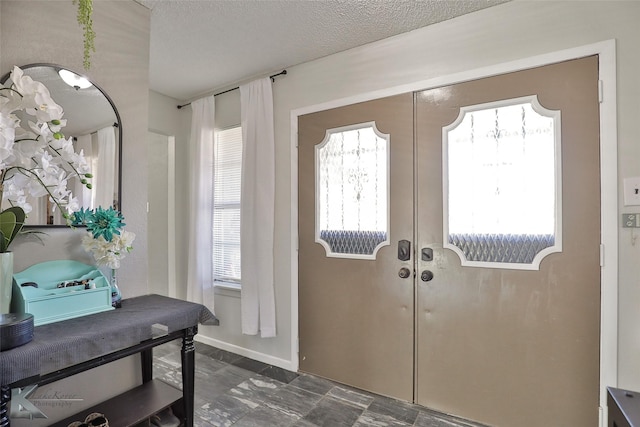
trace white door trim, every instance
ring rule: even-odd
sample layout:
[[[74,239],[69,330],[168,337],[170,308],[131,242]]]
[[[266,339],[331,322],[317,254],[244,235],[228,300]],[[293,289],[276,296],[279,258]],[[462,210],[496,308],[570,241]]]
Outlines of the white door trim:
[[[602,254],[601,261],[601,319],[600,350],[600,426],[606,426],[606,386],[617,386],[618,320],[618,228],[617,123],[616,92],[616,48],[615,39],[596,43],[453,74],[361,94],[291,110],[291,246],[292,250],[291,271],[291,335],[292,343],[291,366],[294,371],[299,368],[298,351],[298,195],[298,180],[297,125],[299,116],[310,113],[394,95],[463,82],[579,58],[592,55],[599,55],[599,73],[602,83],[600,111],[601,221]]]

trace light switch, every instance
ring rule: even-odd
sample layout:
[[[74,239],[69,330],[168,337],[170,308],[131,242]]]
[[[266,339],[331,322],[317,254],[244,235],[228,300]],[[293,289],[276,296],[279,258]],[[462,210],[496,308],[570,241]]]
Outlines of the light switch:
[[[640,228],[640,213],[624,213],[626,214],[622,214],[622,224],[623,228]]]
[[[630,178],[625,178],[623,182],[624,205],[627,206],[640,205],[640,177],[632,177]]]

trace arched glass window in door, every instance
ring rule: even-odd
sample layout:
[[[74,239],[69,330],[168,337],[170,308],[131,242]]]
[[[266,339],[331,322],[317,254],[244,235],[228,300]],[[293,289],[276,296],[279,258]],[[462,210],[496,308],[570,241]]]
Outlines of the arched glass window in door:
[[[325,248],[327,256],[332,257],[363,259],[374,259],[379,248],[389,244],[389,135],[381,133],[376,127],[374,122],[370,122],[327,130],[324,140],[315,147],[316,185],[316,241]]]
[[[540,105],[536,96],[531,96],[460,108],[459,117],[450,125],[443,128],[444,178],[444,246],[458,253],[463,266],[469,266],[514,269],[538,269],[541,261],[548,254],[561,251],[561,207],[560,112],[546,109]]]

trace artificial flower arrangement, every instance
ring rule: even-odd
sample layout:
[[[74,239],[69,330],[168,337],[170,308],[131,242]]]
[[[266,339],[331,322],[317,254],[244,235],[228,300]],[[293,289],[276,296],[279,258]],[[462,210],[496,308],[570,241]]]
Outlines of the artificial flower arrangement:
[[[118,269],[120,266],[120,260],[133,249],[132,244],[135,238],[135,234],[123,229],[126,224],[123,221],[124,219],[121,213],[111,207],[107,209],[100,207],[94,210],[89,210],[81,209],[73,214],[72,226],[85,225],[88,231],[82,239],[82,246],[86,251],[91,253],[99,266],[106,266],[112,269]]]
[[[82,245],[86,252],[91,253],[99,266],[108,266],[111,270],[112,304],[117,307],[120,305],[121,295],[117,283],[116,271],[120,266],[120,260],[126,256],[133,248],[132,244],[135,238],[135,233],[124,230],[125,223],[122,214],[111,207],[107,209],[100,207],[93,210],[80,209],[72,215],[72,226],[85,225],[88,232],[82,237]]]
[[[66,124],[62,107],[55,103],[45,85],[25,75],[19,67],[14,67],[10,76],[11,86],[6,87],[0,84],[0,200],[10,206],[0,213],[0,253],[8,252],[11,243],[22,230],[26,217],[32,209],[28,196],[36,198],[46,196],[61,210],[69,225],[71,215],[80,208],[77,200],[67,187],[70,178],[77,177],[87,188],[91,189],[89,167],[82,151],[76,153],[73,146],[72,138],[65,138],[61,130]],[[21,117],[30,118],[25,126]]]

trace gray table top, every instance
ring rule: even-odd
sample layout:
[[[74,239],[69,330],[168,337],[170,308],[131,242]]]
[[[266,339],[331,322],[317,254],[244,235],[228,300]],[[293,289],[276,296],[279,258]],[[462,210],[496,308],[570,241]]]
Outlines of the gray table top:
[[[122,308],[35,327],[33,340],[27,344],[0,353],[0,384],[7,385],[24,379],[46,374],[102,356],[137,344],[163,333],[169,333],[201,324],[218,325],[219,321],[212,312],[203,305],[158,295],[147,295],[122,300]]]

